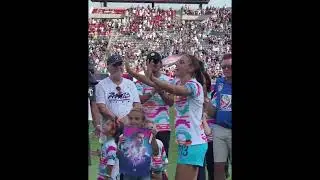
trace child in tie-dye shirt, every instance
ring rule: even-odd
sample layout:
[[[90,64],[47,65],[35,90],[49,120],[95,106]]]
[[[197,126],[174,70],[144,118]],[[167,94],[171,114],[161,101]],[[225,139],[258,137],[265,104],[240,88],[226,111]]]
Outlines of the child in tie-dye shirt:
[[[151,165],[151,176],[152,180],[162,180],[163,178],[163,176],[167,176],[166,169],[167,164],[168,166],[168,160],[164,146],[161,140],[157,139],[156,139],[159,150],[159,154],[157,156],[153,156],[152,158]],[[157,130],[155,124],[151,121],[146,121],[146,127],[151,129],[153,130],[153,134],[155,135],[157,134]]]
[[[116,154],[117,149],[117,145],[115,141],[116,127],[116,126],[115,122],[111,120],[107,120],[103,125],[103,132],[105,136],[106,134],[106,140],[103,144],[101,150],[100,162],[99,167],[98,180],[118,180],[120,179],[119,168],[119,161]]]

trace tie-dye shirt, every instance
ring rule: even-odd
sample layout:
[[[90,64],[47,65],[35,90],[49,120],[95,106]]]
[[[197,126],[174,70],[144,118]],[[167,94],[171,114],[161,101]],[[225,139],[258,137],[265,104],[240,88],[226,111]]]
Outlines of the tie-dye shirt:
[[[183,86],[188,89],[192,93],[188,97],[182,96],[175,96],[175,101],[174,105],[176,113],[175,119],[176,139],[178,144],[191,145],[195,145],[200,144],[207,143],[207,139],[202,125],[202,118],[204,98],[203,88],[201,84],[195,79],[191,79]],[[176,78],[172,83],[176,85],[180,85],[180,81]]]
[[[116,154],[117,148],[117,146],[113,138],[112,139],[105,141],[101,149],[100,163],[99,166],[99,176],[107,176],[107,167],[108,165],[112,165],[113,166],[111,176],[112,180],[116,180],[120,179],[119,168],[119,161]]]
[[[143,104],[143,108],[147,119],[153,121],[156,125],[158,131],[170,131],[169,112],[169,106],[165,104],[165,103],[161,97],[158,93],[155,93],[153,97],[151,97],[148,101]],[[140,82],[136,82],[137,90],[138,88],[139,95],[141,95],[152,92],[153,88]],[[160,74],[162,75],[158,78],[163,81],[170,82],[170,78],[164,74]]]
[[[156,140],[156,141],[158,145],[159,149],[159,153],[158,156],[153,156],[151,163],[151,170],[154,172],[161,172],[165,170],[165,166],[168,164],[168,160],[165,149],[164,150],[164,146],[161,140],[157,139]]]

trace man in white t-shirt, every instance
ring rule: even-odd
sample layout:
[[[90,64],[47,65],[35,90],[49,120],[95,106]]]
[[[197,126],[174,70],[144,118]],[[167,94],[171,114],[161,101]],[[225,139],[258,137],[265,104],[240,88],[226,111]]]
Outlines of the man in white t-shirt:
[[[107,59],[107,68],[110,74],[110,76],[100,81],[98,85],[96,85],[96,102],[98,106],[100,112],[105,119],[110,118],[115,120],[120,119],[126,116],[135,105],[140,105],[140,101],[137,88],[134,83],[130,80],[126,79],[122,77],[124,70],[122,57],[118,55],[113,55]]]

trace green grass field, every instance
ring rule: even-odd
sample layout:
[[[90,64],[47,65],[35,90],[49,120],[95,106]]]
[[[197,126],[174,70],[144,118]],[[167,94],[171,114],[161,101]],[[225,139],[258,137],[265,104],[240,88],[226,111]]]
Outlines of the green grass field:
[[[175,133],[171,133],[170,144],[170,150],[169,155],[170,153],[169,159],[168,172],[169,180],[174,180],[176,168],[177,152],[177,145],[175,142]],[[92,156],[91,159],[92,166],[89,166],[89,180],[95,180],[97,179],[98,163],[99,163],[98,160],[99,160],[98,156]],[[89,135],[90,139],[90,147],[92,151],[94,151],[101,148],[98,147],[100,146],[97,138],[92,133]],[[173,121],[174,115],[171,108],[170,113],[170,124],[173,130]],[[92,132],[93,128],[90,123],[89,132]],[[232,178],[228,179],[231,180],[231,179]]]

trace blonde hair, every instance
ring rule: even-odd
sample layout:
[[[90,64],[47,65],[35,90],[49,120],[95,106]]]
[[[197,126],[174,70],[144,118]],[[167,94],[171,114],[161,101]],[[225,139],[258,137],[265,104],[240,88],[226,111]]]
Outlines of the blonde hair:
[[[142,107],[143,106],[136,106],[132,108],[129,114],[134,111],[137,112],[138,112],[142,115],[144,123],[146,120],[145,114]]]

